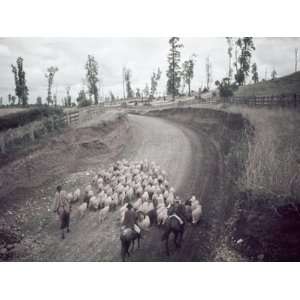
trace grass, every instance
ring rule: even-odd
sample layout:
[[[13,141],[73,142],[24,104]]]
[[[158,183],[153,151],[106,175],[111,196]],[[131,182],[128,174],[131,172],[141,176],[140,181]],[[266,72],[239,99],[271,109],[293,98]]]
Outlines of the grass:
[[[62,115],[63,113],[62,109],[53,107],[43,106],[38,106],[40,107],[35,107],[25,110],[17,110],[8,114],[1,115],[0,118],[0,131],[8,130],[8,129],[26,125],[27,124],[34,121],[42,119],[44,117],[55,116]]]
[[[265,108],[258,109],[246,107],[230,107],[226,109],[233,112],[238,112],[248,119],[254,127],[254,136],[248,136],[248,156],[246,162],[244,175],[240,182],[241,188],[245,190],[250,190],[258,193],[263,192],[279,195],[290,195],[290,181],[297,171],[296,161],[300,156],[300,115],[298,111],[278,109],[272,110]]]
[[[296,72],[286,76],[282,77],[274,80],[262,81],[256,84],[251,84],[244,86],[240,87],[234,94],[236,96],[266,96],[286,94],[300,94],[300,72]]]

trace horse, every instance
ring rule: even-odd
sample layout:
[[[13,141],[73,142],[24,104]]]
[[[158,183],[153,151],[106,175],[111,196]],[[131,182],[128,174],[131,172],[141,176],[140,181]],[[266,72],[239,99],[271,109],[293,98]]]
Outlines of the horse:
[[[138,248],[140,248],[140,243],[141,235],[142,234],[138,233],[130,228],[124,228],[126,229],[122,229],[120,237],[121,243],[121,255],[122,261],[125,261],[127,255],[129,258],[130,254],[129,252],[130,246],[131,245],[132,245],[131,252],[133,252],[134,248],[135,240],[137,240],[138,244]]]
[[[166,241],[165,242],[166,253],[168,257],[170,255],[169,248],[169,237],[172,232],[174,235],[174,242],[176,249],[180,248],[181,246],[182,241],[184,232],[184,224],[181,224],[179,220],[175,217],[169,216],[166,221],[165,224],[165,230],[162,236],[162,241]],[[183,204],[179,204],[179,205],[176,209],[176,213],[184,222],[186,221],[185,212],[185,207]]]

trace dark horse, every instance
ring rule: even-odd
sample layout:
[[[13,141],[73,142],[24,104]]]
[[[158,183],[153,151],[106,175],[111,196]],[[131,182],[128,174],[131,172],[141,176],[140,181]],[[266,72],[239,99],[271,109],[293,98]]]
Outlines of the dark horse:
[[[174,235],[174,242],[176,249],[180,248],[181,246],[182,241],[184,232],[184,224],[180,224],[179,220],[175,217],[168,217],[165,223],[165,230],[162,236],[162,241],[165,241],[166,253],[168,256],[170,255],[169,250],[169,237],[172,232]],[[176,213],[185,223],[186,221],[185,207],[183,204],[179,204],[177,208],[173,209],[174,210],[169,213],[171,216],[171,214]]]
[[[133,230],[129,228],[126,228],[121,231],[120,239],[121,241],[121,255],[122,261],[125,261],[126,256],[130,257],[129,249],[130,251],[130,245],[132,245],[131,251],[135,250],[134,249],[135,240],[139,241],[138,242],[138,248],[140,248],[140,244],[141,234],[140,234]]]

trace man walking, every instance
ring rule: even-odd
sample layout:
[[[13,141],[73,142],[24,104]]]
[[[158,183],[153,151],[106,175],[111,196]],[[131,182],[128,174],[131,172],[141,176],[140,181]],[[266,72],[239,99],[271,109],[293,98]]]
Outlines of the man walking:
[[[59,217],[61,225],[60,227],[62,236],[61,234],[62,239],[66,238],[65,237],[65,230],[66,228],[68,233],[69,231],[69,224],[70,218],[71,206],[67,197],[66,191],[62,191],[62,187],[61,186],[57,186],[54,202],[54,207],[53,211],[59,215]]]

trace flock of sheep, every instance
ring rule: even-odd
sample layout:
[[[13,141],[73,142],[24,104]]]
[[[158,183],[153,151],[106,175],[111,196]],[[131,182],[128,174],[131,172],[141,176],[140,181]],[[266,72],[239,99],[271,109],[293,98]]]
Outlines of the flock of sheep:
[[[174,188],[170,186],[166,178],[166,172],[153,162],[148,162],[147,160],[130,162],[126,160],[122,160],[116,162],[106,170],[100,170],[93,178],[91,184],[85,187],[82,195],[81,191],[78,187],[73,193],[67,193],[68,200],[72,203],[77,202],[83,198],[83,203],[78,206],[78,213],[80,217],[83,217],[88,209],[94,211],[99,211],[99,223],[103,222],[110,211],[115,211],[120,205],[120,221],[122,222],[127,208],[127,204],[131,203],[138,216],[138,224],[143,230],[147,230],[153,223],[164,224],[168,216],[168,206],[180,200],[175,194]],[[198,223],[202,214],[202,207],[198,200],[193,196],[190,200],[186,201],[185,205],[187,218],[194,224]]]

